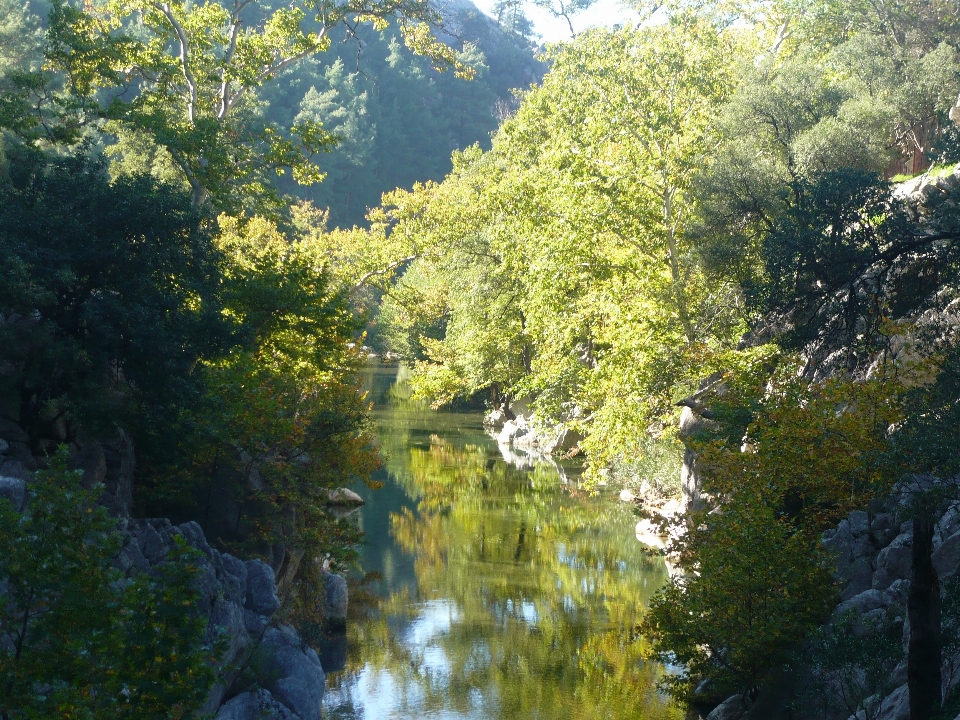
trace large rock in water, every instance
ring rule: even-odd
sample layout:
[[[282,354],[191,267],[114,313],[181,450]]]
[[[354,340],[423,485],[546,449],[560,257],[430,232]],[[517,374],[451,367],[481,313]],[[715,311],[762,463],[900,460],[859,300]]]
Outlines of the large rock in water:
[[[342,576],[325,571],[323,575],[324,579],[324,592],[323,615],[327,623],[335,627],[345,626],[348,607],[348,591],[347,582]]]
[[[727,699],[713,710],[707,717],[707,720],[738,720],[746,715],[749,708],[749,701],[743,694],[737,694]]]
[[[298,635],[290,625],[267,629],[256,655],[264,685],[274,697],[303,720],[320,720],[321,704],[324,692],[325,675],[319,658],[313,649],[303,646]]]
[[[226,703],[217,714],[215,720],[301,720],[298,716],[276,700],[267,690],[260,689],[255,692],[247,692],[239,694]]]
[[[331,505],[358,507],[366,504],[361,496],[355,492],[347,488],[339,488],[329,493],[328,502]]]

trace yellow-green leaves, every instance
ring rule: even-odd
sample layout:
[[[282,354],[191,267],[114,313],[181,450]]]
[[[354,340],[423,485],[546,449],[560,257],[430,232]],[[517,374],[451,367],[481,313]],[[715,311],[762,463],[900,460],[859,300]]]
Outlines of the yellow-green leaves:
[[[271,176],[289,170],[298,184],[318,183],[324,175],[314,165],[314,153],[331,150],[335,140],[318,125],[299,124],[293,129],[274,127],[261,119],[254,96],[258,89],[299,60],[328,49],[331,31],[340,24],[399,22],[411,48],[466,77],[473,71],[433,36],[431,28],[442,21],[439,12],[419,0],[361,0],[345,4],[298,2],[276,9],[255,0],[184,2],[148,2],[140,0],[114,0],[82,11],[60,2],[52,10],[47,57],[49,70],[65,77],[68,91],[56,112],[62,124],[83,110],[111,121],[120,135],[147,133],[167,154],[192,189],[194,204],[211,203],[216,209],[234,212],[245,209],[274,212],[281,202]]]

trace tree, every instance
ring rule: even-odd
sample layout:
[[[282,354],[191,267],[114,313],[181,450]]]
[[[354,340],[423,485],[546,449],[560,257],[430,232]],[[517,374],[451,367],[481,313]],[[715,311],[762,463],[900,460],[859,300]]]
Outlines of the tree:
[[[517,113],[502,125],[489,154],[473,150],[455,156],[454,171],[444,182],[385,197],[389,214],[398,221],[389,236],[394,256],[414,263],[387,303],[418,297],[424,282],[458,288],[425,324],[434,327],[443,316],[443,340],[404,343],[425,349],[415,384],[440,400],[490,390],[504,398],[533,397],[540,417],[557,419],[577,407],[594,470],[638,449],[636,439],[657,415],[669,411],[671,390],[682,380],[686,353],[702,357],[728,344],[738,323],[736,298],[726,294],[727,286],[705,287],[686,227],[693,207],[688,178],[711,150],[706,130],[732,84],[731,63],[737,52],[735,38],[720,31],[710,18],[678,13],[663,27],[587,32],[572,43],[549,50],[552,67],[542,86],[526,95]]]
[[[222,545],[271,558],[276,568],[290,561],[292,573],[303,557],[346,559],[358,537],[354,526],[326,516],[324,509],[329,491],[368,476],[377,463],[366,415],[367,407],[356,375],[361,357],[351,346],[360,330],[343,294],[331,285],[322,250],[308,241],[284,236],[273,222],[258,217],[243,222],[221,215],[216,243],[223,256],[222,295],[224,312],[238,321],[245,337],[227,352],[200,360],[196,371],[204,390],[203,402],[189,415],[190,423],[176,439],[179,452],[167,454],[177,462],[156,458],[154,472],[142,482],[141,496],[156,510],[194,519]]]
[[[173,431],[185,409],[196,406],[203,391],[194,367],[200,358],[217,355],[235,342],[236,326],[221,313],[219,294],[221,256],[213,244],[212,233],[185,193],[142,176],[109,182],[103,160],[86,158],[85,149],[64,157],[48,157],[30,149],[11,145],[0,193],[0,251],[6,259],[0,273],[0,310],[8,320],[0,327],[0,404],[8,417],[16,417],[32,439],[34,450],[52,451],[57,443],[76,441],[80,422],[92,434],[121,422],[147,451],[148,439]]]
[[[217,208],[235,210],[254,200],[273,204],[279,200],[269,181],[272,173],[290,170],[295,181],[309,184],[322,179],[310,156],[333,147],[335,139],[317,124],[305,120],[288,131],[263,122],[255,113],[254,93],[286,68],[329,47],[333,29],[344,26],[351,33],[358,23],[371,22],[381,28],[396,19],[410,48],[436,59],[440,67],[453,66],[458,74],[470,76],[470,69],[458,63],[451,49],[433,37],[430,27],[442,21],[440,14],[423,0],[358,1],[345,4],[306,1],[281,10],[248,0],[238,0],[232,4],[146,3],[116,0],[81,11],[63,2],[53,3],[46,52],[47,64],[63,78],[64,90],[52,103],[36,102],[33,110],[16,125],[25,135],[44,136],[59,117],[59,127],[78,127],[96,118],[110,121],[108,128],[120,133],[144,134],[159,147],[189,185],[195,206],[211,200]],[[48,83],[42,78],[21,87],[20,101],[32,94],[46,95]]]
[[[656,596],[644,625],[658,654],[677,657],[688,671],[670,682],[671,693],[688,699],[702,680],[709,679],[710,695],[720,701],[733,692],[753,695],[771,670],[788,660],[796,645],[826,620],[836,601],[831,559],[820,544],[821,533],[853,509],[887,493],[900,474],[897,465],[890,462],[887,428],[904,417],[900,383],[880,377],[862,384],[834,378],[812,386],[788,365],[773,378],[756,386],[748,374],[728,377],[726,395],[710,399],[717,430],[699,439],[707,507],[680,521],[690,525],[668,549],[685,571]]]
[[[110,562],[123,543],[106,511],[95,504],[101,488],[83,489],[80,471],[66,471],[67,453],[62,450],[52,460],[51,469],[38,473],[27,485],[27,498],[22,513],[6,499],[0,499],[0,540],[6,550],[0,558],[0,632],[5,640],[0,647],[0,716],[5,720],[36,717],[121,718],[149,718],[171,720],[186,718],[201,703],[214,679],[215,648],[205,644],[206,621],[194,610],[200,596],[196,584],[198,551],[180,545],[156,568],[157,576],[139,575],[125,580]]]

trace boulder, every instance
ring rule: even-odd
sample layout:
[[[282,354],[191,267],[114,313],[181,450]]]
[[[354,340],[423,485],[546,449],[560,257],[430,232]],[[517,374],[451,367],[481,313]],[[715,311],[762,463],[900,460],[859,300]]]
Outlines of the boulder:
[[[245,563],[232,555],[224,553],[220,555],[220,561],[223,572],[223,584],[225,599],[243,606],[247,593],[247,583],[248,573]]]
[[[909,579],[911,575],[912,553],[912,532],[904,532],[899,535],[885,548],[878,554],[876,562],[876,569],[873,579],[873,588],[877,590],[885,590],[894,582],[901,579]]]
[[[960,506],[951,506],[941,518],[936,527],[933,540],[934,551],[948,538],[960,531]]]
[[[0,475],[7,477],[17,478],[24,481],[29,481],[30,477],[28,470],[22,462],[15,460],[8,459],[0,463]]]
[[[905,684],[896,689],[891,694],[884,698],[875,716],[877,720],[910,720],[909,697],[908,686]]]
[[[874,541],[878,549],[884,549],[897,536],[897,529],[894,523],[892,516],[887,513],[881,513],[876,515],[871,523],[870,531]]]
[[[246,692],[239,694],[223,705],[215,716],[215,720],[300,720],[300,718],[279,702],[266,689],[260,689],[254,692]]]
[[[5,455],[9,451],[10,447],[9,443],[4,439],[0,437],[0,455]]]
[[[244,664],[249,656],[252,641],[245,627],[242,609],[234,602],[227,601],[223,598],[216,598],[212,609],[207,629],[207,642],[214,643],[218,637],[223,640],[222,653],[217,660],[217,669],[216,680],[209,690],[205,702],[195,713],[195,717],[210,717],[220,706],[225,695],[240,673]]]
[[[842,580],[846,584],[841,593],[841,600],[848,600],[861,593],[872,588],[874,570],[870,562],[869,558],[862,557],[849,564],[839,574]]]
[[[5,498],[10,501],[18,512],[23,511],[26,495],[26,484],[24,480],[20,478],[4,476],[0,476],[0,498]]]
[[[855,612],[860,618],[871,611],[880,608],[884,606],[882,593],[876,589],[869,589],[839,604],[834,610],[832,615],[833,619],[837,619],[851,611]]]
[[[960,566],[960,531],[944,540],[934,552],[932,558],[933,564],[940,578],[941,582],[950,578],[955,574]]]
[[[323,613],[326,623],[341,627],[346,621],[348,605],[348,588],[346,580],[340,575],[324,571],[323,575],[325,592],[324,591]]]
[[[496,439],[499,444],[510,445],[519,430],[517,423],[513,420],[509,420],[504,423],[500,431],[497,435]]]
[[[30,439],[28,434],[16,423],[6,418],[0,416],[0,437],[12,443],[29,443]]]
[[[247,571],[247,589],[245,607],[259,615],[270,615],[280,608],[280,601],[278,597],[274,572],[270,566],[260,560],[252,560],[245,563]]]
[[[318,656],[312,649],[303,647],[295,631],[289,625],[276,628],[268,628],[258,649],[257,656],[266,688],[273,696],[303,720],[320,720],[321,706],[324,690],[325,676]]]
[[[706,720],[738,720],[744,717],[749,709],[750,703],[747,697],[741,694],[737,694],[728,698],[709,713]]]
[[[328,495],[328,503],[332,505],[358,507],[366,503],[361,496],[350,489],[341,487],[334,490]]]
[[[851,534],[855,537],[863,536],[868,534],[870,530],[870,522],[869,515],[863,511],[852,511],[849,515],[847,520]]]
[[[489,430],[496,430],[501,427],[508,419],[505,412],[501,409],[493,409],[486,414],[483,419],[483,426]]]

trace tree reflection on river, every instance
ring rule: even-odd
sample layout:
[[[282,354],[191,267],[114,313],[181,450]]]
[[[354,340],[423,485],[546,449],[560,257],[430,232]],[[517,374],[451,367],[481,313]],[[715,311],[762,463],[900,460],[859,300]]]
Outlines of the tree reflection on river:
[[[403,384],[393,384],[398,369],[370,367],[369,376],[381,440],[388,454],[381,491],[361,490],[368,499],[360,520],[369,542],[364,552],[364,570],[382,574],[378,590],[383,598],[375,612],[349,622],[349,652],[346,669],[329,677],[323,717],[409,720],[425,718],[527,720],[541,718],[564,720],[681,718],[683,714],[653,689],[662,667],[642,661],[643,643],[633,635],[635,626],[652,593],[667,577],[661,561],[645,556],[633,536],[631,513],[611,499],[590,497],[565,476],[576,470],[543,462],[524,470],[505,462],[496,444],[482,432],[478,415],[433,412],[405,397]]]

